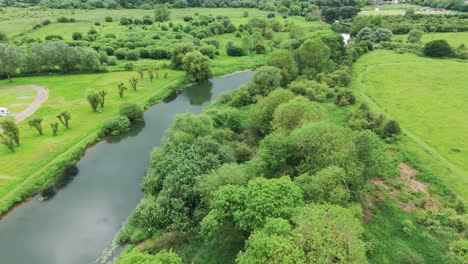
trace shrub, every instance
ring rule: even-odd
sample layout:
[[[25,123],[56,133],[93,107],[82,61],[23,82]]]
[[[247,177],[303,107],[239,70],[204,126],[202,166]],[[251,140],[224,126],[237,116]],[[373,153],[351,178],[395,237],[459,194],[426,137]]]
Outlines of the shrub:
[[[72,39],[75,40],[81,40],[83,37],[81,33],[79,32],[74,32],[72,35]]]
[[[140,54],[139,54],[138,50],[129,50],[126,55],[126,59],[129,60],[134,61],[138,60]]]
[[[113,18],[109,16],[105,17],[105,22],[113,22]]]
[[[393,120],[389,120],[385,125],[382,132],[384,137],[386,138],[395,136],[400,134],[401,133],[401,129],[397,121]]]
[[[356,99],[354,95],[351,91],[347,90],[343,90],[343,91],[338,92],[337,96],[336,94],[336,98],[335,102],[337,105],[344,106],[348,105],[353,104],[355,103]]]
[[[238,57],[246,55],[245,54],[245,50],[240,47],[235,46],[231,46],[226,49],[226,52],[228,56]]]
[[[424,52],[424,55],[431,57],[446,57],[452,54],[452,50],[450,46],[446,40],[434,40],[425,44],[423,52]]]
[[[127,54],[127,49],[123,48],[121,48],[117,49],[114,53],[115,57],[119,60],[122,60],[126,58]]]
[[[109,56],[108,59],[107,63],[109,66],[113,66],[117,65],[117,58],[114,56]]]
[[[121,115],[117,116],[116,116],[104,121],[102,124],[102,133],[105,135],[117,135],[121,133],[125,132],[129,130],[131,124],[129,120],[126,116]]]
[[[210,59],[214,59],[215,55],[216,49],[214,46],[208,45],[209,46],[204,46],[199,49],[200,52],[204,55],[210,58]]]
[[[134,63],[129,62],[125,64],[124,67],[127,71],[133,70],[134,65],[132,64]]]
[[[120,112],[120,115],[127,117],[130,122],[133,123],[141,121],[143,121],[143,108],[136,104],[124,104],[120,109],[119,114]]]

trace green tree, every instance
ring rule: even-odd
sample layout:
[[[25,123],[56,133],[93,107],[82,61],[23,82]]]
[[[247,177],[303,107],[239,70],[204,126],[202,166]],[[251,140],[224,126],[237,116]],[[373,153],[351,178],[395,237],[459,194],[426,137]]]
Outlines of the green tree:
[[[361,238],[364,229],[358,219],[355,218],[352,211],[335,205],[309,205],[297,210],[297,214],[292,217],[292,220],[295,225],[293,232],[297,244],[301,246],[307,257],[306,263],[367,263],[365,245]]]
[[[123,82],[121,82],[121,84],[120,82],[118,86],[119,94],[120,98],[122,98],[124,94],[125,90],[127,90],[127,86],[126,88]]]
[[[176,45],[172,53],[172,58],[171,62],[172,66],[176,69],[182,69],[183,67],[183,59],[187,53],[191,52],[195,50],[195,48],[193,44],[182,43]]]
[[[348,177],[345,171],[341,168],[334,166],[330,166],[320,171],[313,175],[304,174],[295,178],[295,182],[300,186],[304,194],[304,200],[308,202],[323,203],[330,203],[343,206],[347,206],[351,199],[351,192],[347,185],[348,181]]]
[[[330,49],[322,40],[315,38],[306,40],[295,53],[295,58],[298,65],[299,70],[301,74],[305,74],[310,76],[314,76],[319,73],[329,68],[330,60]]]
[[[34,118],[28,121],[28,125],[37,129],[38,133],[41,135],[43,135],[42,124],[43,118],[39,117],[35,118]]]
[[[423,35],[424,33],[423,31],[415,29],[414,29],[409,32],[407,41],[410,43],[420,43]]]
[[[301,95],[309,99],[314,101],[321,102],[325,101],[330,92],[330,88],[325,84],[319,83],[315,81],[304,78],[299,78],[292,82],[288,86],[288,90],[290,90],[296,94]]]
[[[270,133],[271,129],[271,122],[273,119],[273,114],[276,108],[280,105],[289,101],[294,98],[294,94],[288,90],[280,89],[276,89],[269,94],[265,97],[261,98],[256,104],[252,106],[250,113],[250,117],[254,123],[254,127],[258,129],[263,135]]]
[[[242,264],[260,264],[264,263],[281,264],[287,264],[306,263],[306,258],[304,252],[293,240],[291,235],[292,231],[292,228],[288,221],[280,218],[269,218],[264,227],[250,236],[245,245],[245,251],[239,253],[235,263]]]
[[[138,86],[138,79],[135,77],[133,77],[129,79],[130,84],[134,91],[136,91]]]
[[[242,49],[246,52],[244,53],[248,54],[252,51],[253,45],[251,37],[248,31],[244,31],[242,34]]]
[[[52,129],[53,135],[55,136],[57,135],[59,130],[58,125],[60,125],[56,122],[54,122],[50,124]]]
[[[86,92],[86,97],[93,111],[96,112],[98,107],[100,104],[102,100],[102,98],[98,92],[96,90],[92,89],[88,89]]]
[[[12,76],[16,73],[17,69],[21,66],[22,57],[22,53],[16,48],[12,46],[1,44],[0,45],[0,75],[5,74],[9,81],[12,82]]]
[[[362,41],[369,41],[373,42],[375,37],[372,29],[368,27],[365,27],[361,29],[356,36],[355,42],[358,43]]]
[[[107,92],[103,90],[101,90],[100,89],[99,94],[101,98],[100,107],[103,108],[105,103],[105,97],[107,94]]]
[[[69,128],[69,120],[71,120],[71,116],[69,112],[68,111],[64,111],[62,112],[58,115],[57,116],[57,117],[62,124],[67,128]]]
[[[12,135],[7,133],[0,133],[1,144],[5,145],[11,152],[15,152],[15,143]]]
[[[198,82],[208,80],[212,75],[209,64],[210,63],[210,59],[202,54],[198,51],[193,51],[188,53],[187,53],[183,59],[183,67],[186,72],[189,79],[194,82]]]
[[[140,76],[142,80],[144,77],[145,68],[141,65],[137,68],[137,72]]]
[[[382,133],[384,137],[393,137],[398,135],[401,133],[401,129],[397,121],[393,120],[389,120],[385,125]]]
[[[374,41],[377,43],[384,41],[390,41],[393,35],[391,30],[384,28],[377,28],[374,32]]]
[[[434,40],[425,44],[423,51],[424,55],[431,57],[446,57],[451,55],[452,54],[452,50],[450,46],[446,40]]]
[[[280,87],[282,80],[281,70],[275,67],[269,66],[263,66],[256,71],[253,76],[253,81],[255,85],[255,94],[266,95],[276,88]]]
[[[210,206],[211,212],[202,220],[202,230],[208,238],[213,236],[221,226],[230,222],[235,224],[241,231],[250,232],[260,229],[266,223],[267,219],[276,217],[288,219],[293,213],[296,207],[302,205],[302,193],[299,187],[294,184],[289,177],[283,177],[279,179],[256,178],[248,182],[247,187],[227,185],[222,187],[211,196]]]
[[[275,131],[283,133],[289,133],[296,128],[306,123],[313,122],[317,122],[325,119],[327,115],[325,110],[320,104],[311,101],[301,96],[293,99],[286,103],[279,105],[274,112],[272,123],[272,126]]]
[[[132,123],[143,121],[143,117],[144,113],[143,108],[136,104],[127,103],[127,104],[122,105],[119,111],[119,114],[128,118],[128,120]]]
[[[169,20],[170,16],[170,11],[168,7],[166,5],[162,4],[156,4],[154,8],[154,18],[156,22],[163,22]]]
[[[5,135],[6,135],[11,138],[15,142],[17,146],[20,146],[20,136],[18,127],[15,120],[13,118],[9,117],[5,118],[1,118],[4,120],[0,120],[0,126],[2,129]]]
[[[298,70],[295,63],[293,55],[290,51],[281,49],[273,52],[269,57],[267,61],[267,65],[276,67],[281,70],[282,80],[281,85],[284,87],[288,85],[292,81],[296,78]]]

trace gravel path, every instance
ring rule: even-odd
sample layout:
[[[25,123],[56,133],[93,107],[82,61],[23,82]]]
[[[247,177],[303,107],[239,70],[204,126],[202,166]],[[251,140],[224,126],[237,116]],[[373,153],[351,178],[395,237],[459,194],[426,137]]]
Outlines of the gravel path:
[[[34,101],[33,102],[29,104],[27,108],[21,112],[14,115],[16,122],[18,123],[22,121],[31,115],[39,108],[41,104],[47,100],[48,98],[49,93],[47,88],[35,85],[24,85],[26,86],[22,86],[2,87],[1,86],[0,91],[5,90],[21,89],[21,91],[28,91],[32,90],[37,91],[37,94]]]

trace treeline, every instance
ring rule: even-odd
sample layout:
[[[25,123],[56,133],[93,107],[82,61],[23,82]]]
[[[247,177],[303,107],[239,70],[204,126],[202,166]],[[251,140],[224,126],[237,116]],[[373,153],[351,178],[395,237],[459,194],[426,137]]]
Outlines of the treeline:
[[[330,0],[313,0],[309,1],[289,0],[274,1],[272,0],[188,0],[40,0],[6,0],[3,5],[23,7],[34,5],[39,5],[51,8],[63,9],[70,8],[90,9],[95,8],[107,8],[111,9],[124,8],[133,8],[152,9],[155,4],[166,4],[174,8],[197,7],[215,8],[217,7],[224,8],[228,7],[237,8],[257,8],[269,11],[285,11],[292,10],[293,13],[303,13],[303,9],[305,5],[313,4],[319,6],[364,6],[368,2],[363,0],[354,0],[348,1],[340,0],[336,1]]]
[[[35,44],[31,46],[30,50],[24,51],[12,46],[0,44],[0,76],[5,76],[10,79],[15,75],[19,73],[23,74],[34,73],[54,72],[58,71],[62,72],[79,71],[97,71],[104,70],[103,65],[101,64],[98,52],[89,47],[73,47],[63,42],[44,42],[46,43]]]

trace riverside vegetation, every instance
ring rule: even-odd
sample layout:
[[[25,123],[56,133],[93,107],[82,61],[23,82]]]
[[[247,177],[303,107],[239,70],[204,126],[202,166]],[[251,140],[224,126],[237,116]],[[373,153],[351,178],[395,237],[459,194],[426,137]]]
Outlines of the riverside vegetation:
[[[142,111],[188,81],[196,82],[236,70],[257,68],[252,81],[223,96],[199,115],[185,114],[177,116],[161,147],[154,149],[142,188],[145,195],[117,236],[117,242],[127,245],[115,263],[463,263],[467,261],[465,172],[466,148],[457,138],[463,138],[464,118],[463,103],[462,85],[466,78],[466,53],[464,33],[452,33],[468,29],[464,13],[451,15],[424,15],[408,10],[401,16],[369,16],[357,15],[366,2],[232,1],[177,1],[154,7],[144,1],[99,2],[87,1],[76,2],[44,1],[40,4],[52,8],[109,8],[90,10],[49,10],[47,18],[28,28],[31,22],[44,11],[34,7],[20,8],[25,3],[19,2],[3,10],[8,16],[0,27],[18,19],[17,28],[0,35],[6,43],[0,45],[0,55],[4,85],[38,84],[49,88],[51,98],[25,123],[3,122],[1,155],[7,162],[0,166],[0,210],[5,211],[15,202],[50,184],[70,162],[76,162],[88,144],[105,135],[123,133],[142,118]],[[428,134],[437,112],[433,109],[435,97],[446,97],[446,102],[439,110],[462,123],[437,121],[444,125],[439,134]],[[430,79],[417,86],[435,63],[448,72],[436,87]],[[67,126],[46,125],[62,114],[71,118]],[[352,39],[346,46],[339,33],[351,33]],[[120,5],[132,9],[131,16],[123,10],[112,10]],[[446,8],[463,11],[458,2]],[[408,94],[404,99],[400,96],[402,89]],[[39,177],[33,171],[46,172]],[[435,33],[437,38],[424,38]],[[50,56],[61,50],[60,56]]]

